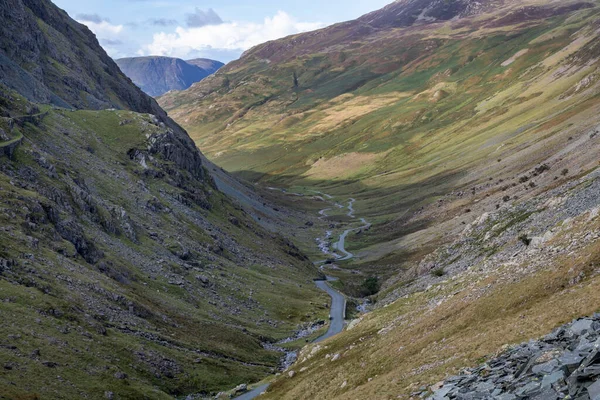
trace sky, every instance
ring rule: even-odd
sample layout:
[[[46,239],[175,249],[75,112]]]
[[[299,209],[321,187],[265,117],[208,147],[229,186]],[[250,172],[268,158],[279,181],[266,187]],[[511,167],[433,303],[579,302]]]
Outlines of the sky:
[[[185,59],[208,58],[226,62],[239,58],[242,52],[256,45],[293,34],[317,29],[338,22],[350,20],[385,6],[393,0],[249,0],[84,0],[52,0],[60,7],[69,13],[71,17],[86,25],[95,33],[104,49],[114,58],[156,55],[176,57]]]

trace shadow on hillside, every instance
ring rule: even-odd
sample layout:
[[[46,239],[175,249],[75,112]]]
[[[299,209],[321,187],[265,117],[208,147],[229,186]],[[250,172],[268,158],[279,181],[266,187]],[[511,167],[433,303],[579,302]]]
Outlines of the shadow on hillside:
[[[389,241],[430,227],[433,222],[422,216],[422,211],[428,206],[436,203],[438,199],[461,188],[457,186],[466,173],[460,171],[442,173],[416,183],[392,185],[388,187],[369,187],[359,180],[340,180],[334,181],[328,180],[302,179],[297,176],[289,175],[283,175],[277,176],[249,171],[240,171],[232,174],[239,179],[256,183],[258,187],[266,188],[273,187],[286,190],[285,182],[294,182],[294,187],[302,187],[332,195],[337,201],[341,202],[351,198],[357,199],[356,215],[373,222],[375,228],[366,233],[360,242],[366,246],[377,243]],[[295,200],[296,206],[302,208],[302,202]],[[288,189],[291,194],[296,189]]]
[[[426,208],[437,207],[438,200],[453,192],[465,189],[461,183],[467,173],[454,171],[439,174],[415,183],[406,184],[400,183],[381,188],[370,187],[360,180],[327,180],[305,179],[291,175],[276,176],[248,171],[241,171],[231,174],[237,178],[255,183],[255,187],[266,197],[277,203],[309,213],[316,213],[321,204],[306,201],[305,197],[292,195],[298,190],[306,193],[306,189],[332,195],[337,202],[344,203],[350,198],[356,199],[355,214],[358,218],[364,218],[373,224],[372,229],[361,229],[348,234],[346,248],[354,253],[358,253],[371,246],[380,244],[384,246],[390,242],[399,240],[406,236],[429,229],[439,222],[438,218],[432,219],[429,213],[424,212]],[[336,269],[327,272],[343,280],[343,287],[338,288],[348,295],[361,297],[362,286],[368,276],[378,276],[383,282],[396,275],[398,280],[410,279],[411,275],[409,265],[430,252],[439,245],[433,238],[413,248],[398,250],[390,247],[388,252],[382,252],[380,258],[366,262],[356,259],[341,263]],[[269,190],[269,188],[283,189],[290,195],[286,196],[280,190]],[[285,182],[293,182],[293,187],[286,188]]]

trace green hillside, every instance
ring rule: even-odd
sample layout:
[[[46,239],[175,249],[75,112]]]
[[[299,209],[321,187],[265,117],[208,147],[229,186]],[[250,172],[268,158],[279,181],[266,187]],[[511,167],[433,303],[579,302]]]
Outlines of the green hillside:
[[[363,314],[349,308],[351,322],[345,332],[321,344],[307,346],[291,369],[277,378],[264,397],[268,399],[393,399],[427,398],[442,379],[484,362],[508,347],[545,335],[557,326],[600,310],[596,289],[598,284],[598,151],[600,147],[600,85],[598,25],[600,5],[597,1],[476,2],[458,1],[400,1],[357,20],[259,45],[190,90],[163,96],[157,100],[184,127],[213,162],[261,186],[283,188],[310,198],[318,191],[331,195],[341,203],[355,197],[355,213],[374,225],[364,229],[335,207],[324,216],[320,234],[329,228],[334,238],[348,228],[357,228],[346,236],[346,249],[357,257],[324,265],[325,272],[340,278],[335,287],[356,298],[368,297],[371,312]],[[376,295],[364,288],[371,282],[379,282]]]
[[[457,19],[396,27],[367,25],[369,17],[260,45],[190,90],[160,97],[159,103],[180,123],[213,162],[245,178],[265,184],[301,188],[321,188],[330,193],[357,197],[357,208],[379,226],[366,237],[367,244],[382,243],[419,227],[402,219],[452,193],[495,182],[496,192],[500,192],[505,174],[525,172],[543,161],[547,154],[537,151],[541,142],[552,137],[560,141],[567,127],[583,133],[593,122],[588,120],[598,105],[598,44],[596,28],[599,10],[595,2],[534,2],[528,7],[508,2],[505,6]],[[400,1],[381,11],[384,15],[404,5]]]
[[[311,282],[321,274],[289,239],[258,224],[254,210],[219,192],[207,163],[186,132],[169,118],[153,99],[139,91],[104,52],[93,34],[47,0],[11,0],[0,4],[0,186],[0,355],[0,399],[119,398],[124,399],[214,396],[237,385],[260,380],[278,370],[283,353],[267,346],[327,317],[326,297]],[[285,223],[287,213],[283,208],[278,214]],[[264,201],[264,209],[276,214]]]
[[[562,324],[600,311],[600,44],[600,3],[596,0],[401,0],[356,20],[262,44],[186,91],[168,93],[156,102],[134,85],[105,53],[92,33],[47,0],[8,0],[0,4],[0,355],[0,398],[15,399],[170,399],[228,398],[237,385],[271,382],[264,399],[427,399],[449,377],[478,364],[477,377],[489,376],[495,354],[546,334]],[[326,275],[338,278],[329,285],[345,294],[345,310],[331,306],[329,296],[315,287],[313,280]],[[597,335],[588,332],[580,344],[596,355],[579,364],[584,372],[598,381]],[[309,342],[323,333],[334,307],[348,318],[344,331],[315,344]],[[526,374],[506,378],[505,395],[516,378],[537,390],[543,377]],[[525,360],[526,370],[550,362],[558,353],[548,352]],[[299,350],[298,359],[284,372],[280,347]],[[550,395],[566,391],[558,380]]]
[[[281,354],[263,349],[262,343],[291,336],[299,324],[323,318],[327,310],[312,305],[326,301],[309,280],[318,272],[303,258],[289,242],[257,226],[251,216],[215,189],[209,178],[202,182],[149,149],[168,139],[169,131],[150,115],[124,111],[71,111],[40,106],[41,112],[24,122],[18,117],[2,117],[2,126],[23,140],[10,159],[2,158],[0,177],[1,223],[3,233],[0,240],[0,297],[2,301],[3,329],[1,395],[10,398],[38,394],[45,398],[79,397],[84,394],[98,399],[111,390],[124,398],[166,398],[170,395],[197,393],[210,394],[261,378],[277,368]],[[15,99],[1,110],[14,116],[36,107],[3,88],[2,97]]]

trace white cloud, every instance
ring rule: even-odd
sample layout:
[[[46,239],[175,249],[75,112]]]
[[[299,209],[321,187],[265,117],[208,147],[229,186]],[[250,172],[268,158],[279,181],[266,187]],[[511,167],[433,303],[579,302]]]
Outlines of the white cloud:
[[[265,18],[263,23],[237,22],[226,22],[221,24],[187,28],[177,27],[174,33],[158,33],[153,35],[153,42],[142,47],[138,54],[143,55],[163,55],[184,58],[191,54],[211,49],[244,51],[256,45],[293,34],[317,29],[326,26],[322,23],[313,23],[299,22],[283,11],[279,11],[275,16]]]
[[[95,21],[83,20],[79,20],[79,22],[86,25],[98,38],[115,40],[119,38],[120,34],[123,32],[124,26],[122,25],[112,25],[108,20],[103,20],[99,22]]]

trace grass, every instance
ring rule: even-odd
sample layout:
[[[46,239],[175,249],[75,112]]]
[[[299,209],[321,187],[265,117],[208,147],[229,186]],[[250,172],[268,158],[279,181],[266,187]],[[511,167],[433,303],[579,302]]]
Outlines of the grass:
[[[429,274],[428,258],[460,236],[471,237],[484,261],[503,254],[503,246],[483,243],[485,235],[522,232],[532,214],[517,206],[576,177],[576,170],[589,171],[598,166],[596,153],[577,150],[594,146],[588,132],[600,109],[594,90],[573,90],[596,69],[586,61],[597,55],[587,31],[597,17],[598,8],[521,25],[466,31],[448,24],[419,27],[419,36],[406,31],[384,32],[368,41],[339,42],[346,55],[317,49],[290,60],[241,62],[183,93],[166,95],[161,101],[215,163],[263,185],[322,190],[340,201],[355,196],[357,214],[375,224],[371,231],[348,235],[348,248],[358,257],[340,265],[338,289],[357,296],[367,276],[384,283],[374,300],[384,301],[419,283],[418,277]],[[206,195],[212,209],[183,205],[177,198],[185,191],[172,175],[162,179],[145,176],[145,169],[127,156],[129,148],[145,149],[146,134],[160,133],[147,117],[125,111],[53,111],[38,125],[26,124],[22,131],[27,143],[18,148],[9,174],[0,174],[1,226],[10,228],[0,238],[1,257],[19,262],[1,274],[0,294],[8,345],[0,348],[0,357],[12,366],[1,371],[2,397],[102,397],[107,389],[131,398],[162,398],[213,393],[273,374],[279,357],[261,347],[262,340],[277,341],[291,335],[299,324],[327,317],[327,296],[312,286],[315,268],[288,255],[275,235],[260,228],[238,207],[202,184],[193,187]],[[279,377],[267,398],[382,398],[408,394],[486,358],[503,346],[547,333],[554,326],[598,309],[596,266],[600,249],[593,243],[569,256],[553,256],[543,268],[512,264],[489,271],[477,264],[459,278],[438,279],[428,290],[414,291],[367,315],[355,328],[324,343],[328,347],[295,367],[296,378]],[[106,254],[104,268],[83,262],[72,243],[61,238],[43,218],[45,205],[63,203],[59,217],[77,219],[88,239]],[[339,212],[312,227],[293,231],[299,246],[317,256],[313,238],[331,223],[349,223]],[[518,183],[519,177],[544,161],[556,171],[571,169],[555,182],[540,176],[533,188]],[[502,221],[477,235],[469,233],[473,221],[504,207],[515,207]],[[137,239],[105,229],[127,222],[120,209],[134,222]],[[324,203],[302,199],[283,201],[315,215]],[[33,171],[34,180],[44,191],[23,180],[12,182],[19,168]],[[57,168],[58,179],[49,174],[35,153],[44,150],[44,157]],[[526,47],[530,51],[505,68],[501,64]],[[191,249],[192,263],[179,259],[176,253],[185,247]],[[596,231],[596,220],[571,232]],[[162,212],[149,212],[147,203],[162,204]],[[445,257],[451,264],[462,260],[449,250]],[[298,73],[298,88],[292,88],[293,71]],[[195,277],[201,274],[209,279],[208,287]],[[324,355],[342,354],[335,363]],[[126,372],[128,379],[115,378],[116,372]],[[12,106],[22,112],[22,98]],[[174,166],[157,161],[165,171]],[[41,361],[57,362],[54,369]],[[586,279],[575,282],[582,271]],[[300,216],[295,225],[305,226]],[[288,345],[300,347],[302,340]]]
[[[474,274],[455,280],[449,280],[426,291],[413,294],[369,314],[353,329],[327,342],[327,350],[319,352],[317,356],[295,366],[296,370],[304,366],[308,370],[293,379],[281,378],[272,386],[267,398],[294,398],[298,396],[317,396],[325,398],[384,398],[390,396],[406,398],[420,386],[429,386],[449,375],[458,373],[461,367],[475,365],[495,353],[505,345],[515,344],[546,334],[553,328],[579,316],[592,314],[599,310],[600,299],[594,289],[598,282],[598,263],[600,259],[600,246],[593,241],[577,251],[577,256],[558,256],[535,272],[525,266],[525,271],[518,274],[519,266],[505,266],[483,275]],[[340,362],[333,363],[324,357],[326,353],[341,354]],[[590,228],[580,218],[575,231],[584,232]],[[441,299],[442,303],[432,308],[430,304]],[[586,277],[580,281],[572,279],[580,275]],[[554,239],[558,243],[565,238],[560,236]],[[346,388],[340,388],[343,381],[347,382]]]
[[[506,81],[493,82],[490,78],[503,71],[490,68],[484,75],[490,82],[469,87],[468,80],[481,72],[482,65],[461,66],[449,79],[462,83],[455,92],[445,101],[432,105],[425,101],[413,101],[408,108],[405,101],[364,115],[354,113],[351,108],[347,108],[348,115],[356,119],[347,125],[343,123],[325,134],[307,137],[306,133],[323,123],[335,109],[322,102],[297,118],[290,109],[272,108],[280,103],[269,102],[249,112],[230,129],[241,133],[234,145],[230,142],[237,134],[219,135],[208,135],[209,130],[203,130],[206,140],[218,140],[212,144],[197,136],[198,142],[209,155],[219,154],[214,160],[228,169],[244,173],[247,169],[266,174],[267,179],[280,179],[287,185],[299,183],[306,186],[314,184],[315,178],[327,180],[332,188],[347,189],[341,186],[345,180],[357,179],[367,184],[373,194],[376,188],[389,188],[391,193],[396,182],[423,182],[427,177],[445,170],[459,169],[470,163],[483,162],[492,149],[480,149],[481,144],[498,135],[499,131],[510,131],[513,124],[518,127],[526,121],[537,119],[536,111],[549,98],[540,96],[526,99],[521,118],[513,112],[494,117],[494,108],[506,101],[495,95],[498,100],[487,101],[491,116],[489,125],[478,128],[469,128],[463,117],[482,119],[482,115],[474,113],[473,107],[499,84],[506,85]],[[512,35],[508,42],[506,36],[500,35],[487,40],[475,39],[468,43],[459,44],[454,41],[438,50],[439,54],[464,51],[465,55],[486,51],[481,58],[483,63],[495,57],[500,62],[515,52],[510,47],[517,48],[538,35],[551,31],[560,25],[560,21],[553,21],[547,25],[532,29],[520,35]],[[408,70],[402,78],[421,87],[428,87],[430,78],[463,61],[432,57],[428,62],[434,67],[418,73]],[[338,157],[348,157],[356,152],[361,155],[374,150],[381,153],[381,160],[368,168],[345,169],[341,174],[329,166]],[[281,117],[282,110],[298,121],[283,129],[271,122]],[[413,88],[390,87],[399,83],[398,79],[378,82],[378,90],[408,91]],[[358,92],[376,102],[380,99],[377,90],[363,88]],[[560,48],[566,42],[555,42],[534,53],[545,54]],[[529,54],[525,63],[517,67],[524,71],[539,60]],[[474,150],[471,157],[458,157],[465,152],[465,146]],[[520,141],[531,136],[530,132],[520,132]],[[186,108],[185,114],[189,119],[196,111]],[[192,132],[198,132],[199,126],[186,124]],[[396,198],[402,189],[395,189]],[[431,132],[427,137],[421,132]],[[419,165],[428,166],[424,170]]]
[[[327,318],[326,297],[310,281],[319,274],[311,264],[288,255],[279,237],[258,227],[249,216],[218,191],[206,196],[212,209],[181,203],[178,196],[186,193],[186,186],[174,184],[169,178],[144,177],[144,168],[128,158],[129,148],[146,149],[146,136],[161,132],[146,115],[123,111],[73,111],[49,109],[47,117],[19,128],[25,139],[5,167],[10,174],[0,173],[0,223],[4,231],[0,238],[0,258],[15,262],[0,271],[0,306],[4,320],[2,324],[6,346],[0,347],[0,357],[9,367],[0,372],[0,395],[9,398],[104,397],[107,390],[127,398],[169,398],[196,393],[211,395],[243,383],[257,382],[276,371],[281,354],[264,350],[261,341],[277,341],[292,335],[301,323]],[[47,217],[48,205],[53,207],[62,221],[74,220],[83,230],[85,238],[105,254],[99,264],[86,263],[72,243],[62,238]],[[145,205],[152,200],[163,205],[163,212],[150,212]],[[174,166],[155,158],[148,165],[165,170]],[[191,250],[191,259],[184,261],[176,254],[182,246]],[[196,193],[208,193],[210,189],[201,182],[194,182]],[[29,170],[32,178],[26,184],[18,171]],[[136,237],[127,236],[123,223],[131,225]],[[204,285],[196,276],[207,276],[210,284]],[[124,380],[115,377],[117,371],[128,375]],[[240,222],[236,226],[229,221],[233,216]]]
[[[336,288],[355,297],[367,276],[376,276],[383,285],[374,300],[388,304],[366,315],[356,327],[325,343],[327,348],[293,367],[296,377],[279,376],[266,398],[409,398],[410,393],[483,360],[506,345],[547,334],[555,326],[598,310],[600,300],[593,290],[598,281],[595,264],[599,249],[594,243],[570,256],[554,256],[536,269],[527,263],[497,267],[494,261],[507,255],[507,246],[520,246],[510,254],[533,251],[519,235],[535,235],[529,224],[549,207],[535,202],[538,197],[552,191],[599,165],[593,150],[598,144],[589,131],[595,127],[600,107],[596,66],[586,62],[599,55],[590,35],[599,11],[595,8],[515,25],[492,27],[499,15],[485,15],[475,19],[471,30],[453,22],[373,34],[367,41],[360,38],[338,41],[336,51],[325,51],[317,45],[277,43],[302,52],[302,56],[285,59],[285,51],[278,52],[268,64],[245,58],[225,71],[231,84],[228,90],[213,91],[219,77],[207,80],[189,91],[165,96],[160,101],[189,132],[208,157],[226,169],[260,185],[320,190],[341,199],[356,197],[356,214],[374,223],[371,231],[348,235],[347,248],[358,256],[353,260],[338,263]],[[349,223],[335,215],[297,236],[308,249],[310,234],[322,235],[329,223]],[[461,238],[471,239],[469,252],[444,247]],[[319,209],[317,203],[298,201],[295,205],[314,215]],[[531,172],[545,162],[552,170],[531,178]],[[291,68],[298,72],[299,89],[290,89]],[[442,267],[433,262],[441,248],[448,250]],[[269,101],[248,109],[259,95],[269,95]],[[455,275],[454,264],[470,269],[462,275]],[[340,353],[341,359],[333,363],[324,356]],[[242,108],[245,113],[234,120],[228,117]],[[573,230],[580,233],[596,229],[590,226]],[[586,278],[577,284],[575,277],[584,271]],[[545,246],[559,246],[560,237]],[[491,222],[483,227],[477,223],[480,219]],[[346,54],[340,60],[338,48]],[[528,182],[518,181],[527,174]]]

